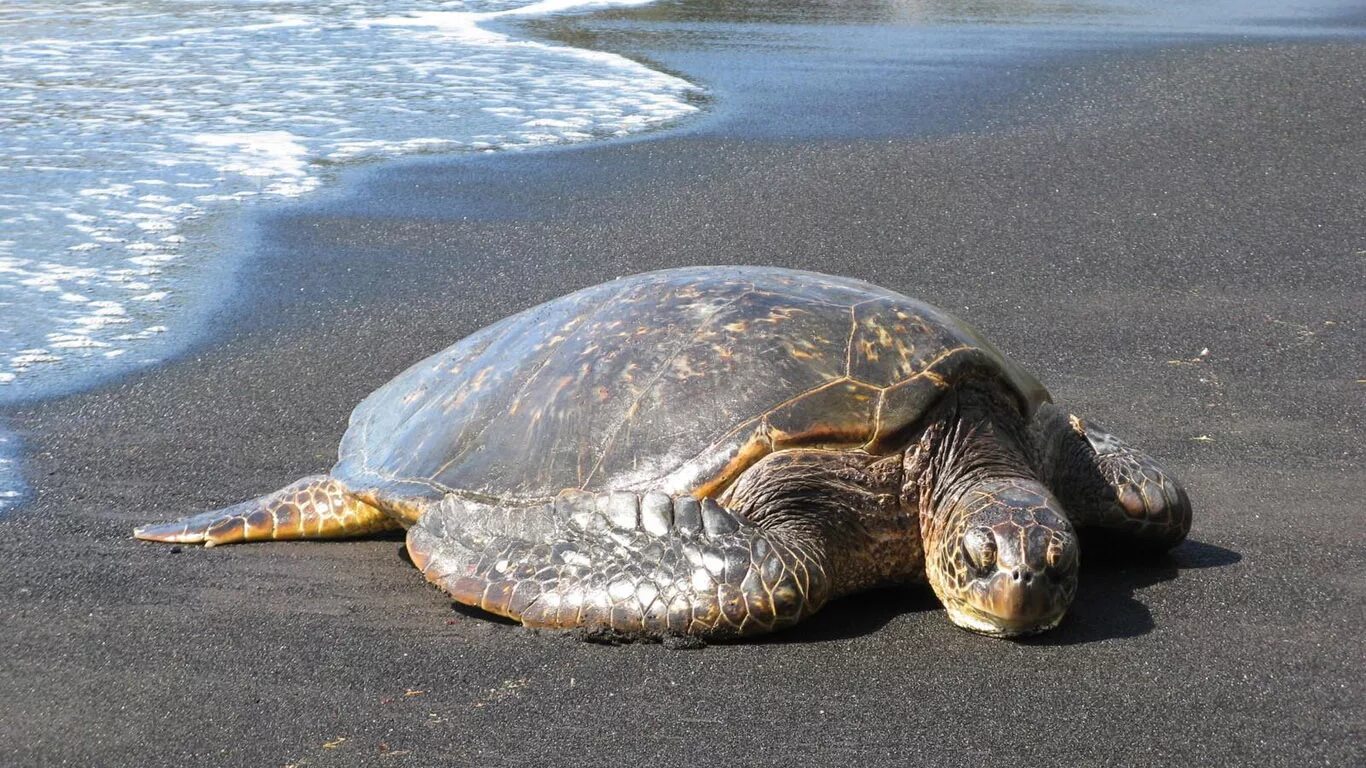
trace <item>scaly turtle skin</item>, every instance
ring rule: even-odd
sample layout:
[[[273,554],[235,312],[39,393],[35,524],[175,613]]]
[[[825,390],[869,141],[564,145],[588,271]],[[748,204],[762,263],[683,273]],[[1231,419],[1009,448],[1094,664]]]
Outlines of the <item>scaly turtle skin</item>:
[[[426,576],[459,601],[536,626],[719,637],[767,632],[798,622],[835,597],[882,584],[928,580],[956,625],[1005,637],[1045,630],[1060,621],[1076,590],[1078,527],[1100,528],[1144,547],[1168,548],[1183,539],[1190,525],[1190,505],[1178,484],[1150,458],[1101,430],[1052,406],[1045,389],[962,322],[927,304],[860,281],[771,268],[713,267],[657,271],[591,287],[509,317],[422,361],[373,393],[354,410],[333,471],[244,504],[134,531],[142,539],[210,544],[270,539],[341,538],[405,526],[410,557]]]

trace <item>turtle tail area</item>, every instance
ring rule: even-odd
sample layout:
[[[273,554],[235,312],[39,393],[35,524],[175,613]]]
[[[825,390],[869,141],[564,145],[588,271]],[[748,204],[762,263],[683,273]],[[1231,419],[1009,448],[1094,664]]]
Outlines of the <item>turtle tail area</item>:
[[[208,547],[220,544],[271,540],[326,539],[355,537],[399,528],[400,524],[378,509],[355,497],[343,483],[325,474],[302,479],[274,493],[229,507],[183,518],[172,522],[148,525],[134,529],[134,537],[146,540],[175,543],[201,543]]]

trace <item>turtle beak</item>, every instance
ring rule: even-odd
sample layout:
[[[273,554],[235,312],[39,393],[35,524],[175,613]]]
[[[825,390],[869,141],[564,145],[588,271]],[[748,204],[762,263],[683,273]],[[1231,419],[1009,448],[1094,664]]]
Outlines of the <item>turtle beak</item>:
[[[986,579],[979,579],[973,585],[972,605],[977,618],[991,625],[987,633],[998,636],[1013,636],[1030,634],[1051,628],[1059,623],[1067,607],[1067,602],[1062,599],[1063,593],[1044,571],[1024,567],[1001,568]],[[967,628],[984,631],[976,626]]]
[[[1013,580],[1013,575],[1004,577],[999,574],[981,587],[979,595],[971,600],[947,607],[950,620],[956,625],[973,632],[995,637],[1014,637],[1030,635],[1051,629],[1059,624],[1065,614],[1068,600],[1060,599],[1060,591],[1055,586],[1032,583],[1041,580],[1037,576],[1030,584],[1022,586]]]

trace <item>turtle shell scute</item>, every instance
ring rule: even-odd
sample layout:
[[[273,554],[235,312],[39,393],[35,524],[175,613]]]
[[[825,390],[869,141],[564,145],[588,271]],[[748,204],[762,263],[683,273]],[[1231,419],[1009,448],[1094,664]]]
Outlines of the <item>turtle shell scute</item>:
[[[807,272],[753,267],[701,267],[654,272],[595,285],[508,317],[421,361],[366,398],[353,412],[334,475],[358,487],[393,488],[406,497],[450,493],[527,502],[552,498],[565,489],[659,491],[707,496],[719,492],[748,467],[774,450],[802,446],[887,452],[899,449],[908,429],[939,397],[968,375],[998,376],[1013,387],[1026,411],[1048,397],[1034,378],[1010,363],[970,326],[927,304],[865,282]]]

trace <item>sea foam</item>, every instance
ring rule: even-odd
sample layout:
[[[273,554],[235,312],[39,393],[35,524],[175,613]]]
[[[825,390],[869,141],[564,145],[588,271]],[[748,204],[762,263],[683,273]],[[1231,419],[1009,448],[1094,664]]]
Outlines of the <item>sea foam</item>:
[[[0,518],[13,507],[17,506],[24,496],[26,491],[17,461],[19,450],[17,438],[11,433],[4,430],[3,425],[0,425]]]
[[[138,2],[33,0],[0,7],[0,402],[60,387],[104,371],[152,361],[183,326],[180,320],[214,290],[203,276],[216,259],[217,245],[204,235],[215,216],[253,200],[294,198],[319,188],[338,164],[416,153],[499,150],[622,135],[674,121],[695,111],[690,83],[613,54],[520,39],[480,25],[491,21],[608,6],[638,5],[649,0],[429,2],[400,0]]]

